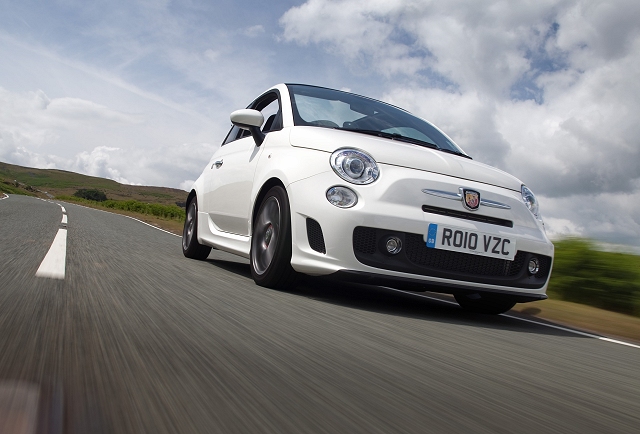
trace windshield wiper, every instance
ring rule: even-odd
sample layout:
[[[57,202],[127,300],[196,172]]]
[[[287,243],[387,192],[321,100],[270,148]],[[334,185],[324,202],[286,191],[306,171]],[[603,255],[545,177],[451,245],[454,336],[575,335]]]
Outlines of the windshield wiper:
[[[445,148],[439,148],[440,151],[456,155],[472,160],[473,158],[466,154],[453,150]]]
[[[359,129],[343,128],[337,127],[336,129],[355,132],[365,134],[401,141],[427,147],[434,149],[441,149],[439,146],[433,143],[410,137],[406,136],[396,133],[390,133],[377,130]]]
[[[376,130],[334,127],[333,129],[337,129],[347,131],[349,131],[377,136],[419,145],[455,155],[469,159],[473,159],[469,155],[447,148],[441,148],[436,144],[411,137],[402,135],[398,133],[392,133]]]

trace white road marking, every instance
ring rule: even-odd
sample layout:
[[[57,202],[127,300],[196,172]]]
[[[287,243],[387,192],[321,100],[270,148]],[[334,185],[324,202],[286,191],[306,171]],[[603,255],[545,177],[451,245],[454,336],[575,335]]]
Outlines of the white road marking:
[[[545,323],[531,320],[511,315],[505,313],[501,315],[509,318],[542,326],[556,329],[571,333],[596,339],[617,344],[640,349],[640,345],[630,343],[593,334],[575,330],[552,324]],[[425,295],[405,291],[387,287],[385,288],[411,295],[454,305],[458,305],[458,303],[434,297],[430,297]]]
[[[64,279],[66,270],[66,258],[67,236],[67,228],[60,228],[57,233],[50,248],[37,271],[35,276],[40,277],[59,279]],[[61,224],[67,224],[68,222],[66,211],[62,205],[58,204],[63,212]],[[51,201],[46,202],[53,203]]]
[[[560,326],[544,323],[514,316],[506,314],[501,314],[504,316],[510,318],[517,319],[521,321],[532,323],[548,327],[553,328],[572,333],[605,341],[618,344],[632,347],[640,349],[640,345],[637,345],[626,342],[604,337],[597,335],[592,334],[571,329]]]
[[[182,236],[180,235],[175,234],[165,230],[158,227],[145,222],[130,216],[119,214],[116,215],[121,215],[137,221],[153,228],[161,231],[174,236],[182,238]],[[111,213],[114,214],[116,213]]]
[[[41,277],[59,279],[65,279],[66,257],[67,235],[67,229],[59,229],[49,250],[42,262],[36,273],[36,276]]]

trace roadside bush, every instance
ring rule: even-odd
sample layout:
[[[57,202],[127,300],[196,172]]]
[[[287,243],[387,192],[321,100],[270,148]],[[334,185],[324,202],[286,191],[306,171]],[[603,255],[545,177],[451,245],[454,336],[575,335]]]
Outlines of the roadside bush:
[[[21,188],[19,184],[12,182],[8,181],[0,182],[0,193],[14,194],[18,195],[35,196],[35,194],[26,191],[25,189]]]
[[[131,200],[125,201],[107,200],[101,204],[107,208],[117,209],[135,212],[143,214],[153,215],[159,217],[170,219],[185,219],[185,210],[173,205],[165,205],[148,203]]]
[[[597,251],[592,242],[582,239],[565,239],[555,243],[555,255],[554,264],[549,286],[549,292],[550,296],[565,300],[589,305],[622,313],[640,316],[640,257],[631,254]]]
[[[108,199],[100,202],[93,200],[89,200],[77,197],[75,196],[57,196],[57,199],[89,204],[98,206],[102,208],[122,210],[142,214],[151,215],[162,218],[184,221],[185,217],[185,210],[174,205],[166,205],[149,203],[133,200],[121,201]]]
[[[95,189],[78,189],[73,195],[73,196],[88,200],[96,201],[101,202],[108,200],[106,194],[102,191]]]

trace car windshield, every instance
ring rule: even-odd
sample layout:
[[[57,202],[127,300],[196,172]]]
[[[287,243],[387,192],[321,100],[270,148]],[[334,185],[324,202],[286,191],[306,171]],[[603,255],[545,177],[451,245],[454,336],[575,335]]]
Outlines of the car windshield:
[[[352,131],[365,134],[369,134],[410,143],[460,155],[469,158],[460,148],[435,127],[429,123],[412,115],[404,110],[379,101],[349,93],[325,88],[301,85],[287,85],[290,91],[295,126],[314,126]]]

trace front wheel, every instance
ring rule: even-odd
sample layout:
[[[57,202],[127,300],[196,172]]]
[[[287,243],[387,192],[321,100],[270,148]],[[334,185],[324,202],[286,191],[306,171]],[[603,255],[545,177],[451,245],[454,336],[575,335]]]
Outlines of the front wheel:
[[[489,294],[483,294],[474,293],[470,294],[454,294],[455,298],[459,305],[465,310],[470,312],[497,315],[504,313],[510,310],[516,303],[511,298],[504,296]]]
[[[290,211],[288,198],[284,189],[278,185],[268,191],[260,205],[253,225],[250,258],[251,274],[256,284],[264,287],[282,289],[290,288],[295,285],[297,274],[291,266],[292,241],[290,221]]]
[[[207,258],[211,251],[211,247],[199,244],[197,238],[197,218],[198,210],[196,196],[188,204],[182,240],[182,248],[184,256],[192,259],[203,260]]]

